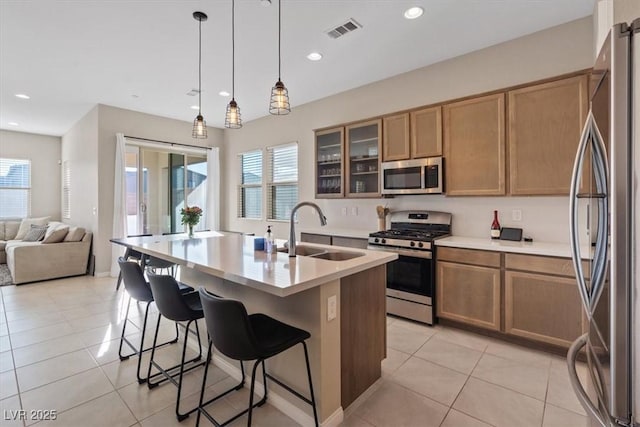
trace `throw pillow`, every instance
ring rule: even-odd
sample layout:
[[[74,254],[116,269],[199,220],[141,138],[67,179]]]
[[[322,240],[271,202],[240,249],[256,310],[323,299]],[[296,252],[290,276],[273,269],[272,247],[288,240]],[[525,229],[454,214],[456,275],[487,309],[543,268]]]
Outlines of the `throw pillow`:
[[[16,240],[23,240],[24,238],[30,230],[30,225],[42,226],[46,226],[48,223],[50,217],[41,217],[39,218],[26,218],[21,221],[19,229],[17,234],[15,237]]]
[[[47,227],[46,225],[42,226],[32,225],[31,224],[30,229],[22,240],[26,242],[35,242],[39,241],[44,238]]]
[[[68,232],[63,241],[66,242],[77,242],[81,241],[85,234],[85,229],[81,227],[71,227]]]
[[[68,229],[68,225],[61,222],[55,221],[51,221],[48,223],[48,227],[45,235],[45,239],[46,239],[57,229],[61,227],[67,227]]]
[[[54,243],[58,243],[63,241],[67,235],[69,230],[69,226],[60,226],[56,228],[50,234],[48,229],[42,242],[43,244]]]
[[[0,221],[0,240],[8,240],[6,239],[5,238],[5,223],[4,221]]]

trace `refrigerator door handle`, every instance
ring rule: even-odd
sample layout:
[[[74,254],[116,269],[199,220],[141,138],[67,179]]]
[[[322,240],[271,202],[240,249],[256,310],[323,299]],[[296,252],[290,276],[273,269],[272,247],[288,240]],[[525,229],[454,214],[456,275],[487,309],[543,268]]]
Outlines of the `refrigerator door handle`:
[[[571,346],[567,354],[567,360],[570,382],[577,397],[584,409],[598,422],[601,427],[608,427],[611,425],[602,416],[591,400],[590,400],[579,379],[576,368],[576,361],[579,351],[586,345],[588,338],[588,334],[584,334],[576,339]]]
[[[589,143],[591,133],[591,129],[594,119],[591,111],[589,111],[581,136],[578,149],[575,160],[572,175],[569,201],[570,205],[570,225],[569,229],[570,233],[570,244],[572,259],[576,276],[578,288],[581,300],[586,313],[589,319],[591,319],[591,315],[590,298],[583,270],[580,253],[580,249],[578,225],[578,195],[583,168],[583,164]]]

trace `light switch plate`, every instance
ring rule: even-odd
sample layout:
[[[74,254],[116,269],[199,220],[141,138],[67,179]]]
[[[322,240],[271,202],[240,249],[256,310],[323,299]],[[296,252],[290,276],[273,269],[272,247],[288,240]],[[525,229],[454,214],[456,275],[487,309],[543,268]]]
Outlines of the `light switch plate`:
[[[522,219],[522,210],[518,209],[514,209],[513,211],[512,209],[512,220],[515,221],[521,221]]]
[[[351,209],[351,215],[353,216],[357,216],[358,214],[358,207],[356,206],[352,206]]]
[[[342,207],[341,210],[341,215],[343,216],[347,216],[348,213],[347,208],[348,207]]]

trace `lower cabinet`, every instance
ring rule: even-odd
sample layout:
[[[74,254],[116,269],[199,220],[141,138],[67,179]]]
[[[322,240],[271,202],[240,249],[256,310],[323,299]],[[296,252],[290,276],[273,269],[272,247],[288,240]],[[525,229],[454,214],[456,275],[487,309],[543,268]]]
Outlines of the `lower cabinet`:
[[[436,310],[438,317],[540,342],[566,348],[587,328],[571,261],[567,258],[550,257],[452,248],[438,248],[436,278]]]
[[[356,238],[336,236],[319,234],[302,232],[301,235],[301,242],[313,243],[320,244],[354,248],[366,249],[368,244],[368,239],[364,238]]]
[[[480,266],[460,264],[448,262],[438,262],[436,275],[437,279],[436,299],[437,315],[442,318],[446,318],[494,330],[500,330],[500,269]]]

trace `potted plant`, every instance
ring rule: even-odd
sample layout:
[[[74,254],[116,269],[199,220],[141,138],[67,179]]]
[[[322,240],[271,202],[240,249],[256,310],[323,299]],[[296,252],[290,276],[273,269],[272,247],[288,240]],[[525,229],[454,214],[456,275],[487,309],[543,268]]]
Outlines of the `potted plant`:
[[[193,227],[198,224],[203,213],[202,209],[197,206],[187,206],[181,209],[181,213],[182,217],[181,224],[188,226],[188,237],[190,238],[194,237]]]

